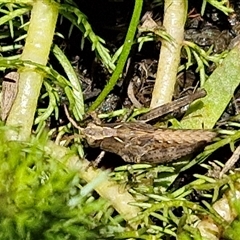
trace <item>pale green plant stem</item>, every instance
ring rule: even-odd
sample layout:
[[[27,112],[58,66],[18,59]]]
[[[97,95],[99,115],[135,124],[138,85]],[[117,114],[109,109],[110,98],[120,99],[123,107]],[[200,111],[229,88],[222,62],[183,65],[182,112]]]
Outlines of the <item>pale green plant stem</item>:
[[[58,14],[58,5],[52,1],[48,0],[38,0],[33,3],[32,7],[30,23],[25,44],[21,58],[23,60],[29,60],[41,64],[46,65],[52,43],[54,33]],[[6,125],[11,126],[18,127],[18,131],[12,131],[8,132],[8,138],[12,140],[27,140],[30,136],[38,99],[44,76],[29,67],[24,67],[19,70],[20,76],[17,97],[13,105],[7,120]]]
[[[187,0],[180,0],[176,1],[170,0],[165,0],[164,14],[164,18],[163,25],[165,27],[166,31],[171,37],[173,41],[162,40],[162,44],[161,49],[158,66],[157,74],[156,78],[150,107],[154,108],[171,101],[173,94],[180,60],[180,56],[184,35],[184,27],[186,19],[187,13]]]
[[[68,165],[69,168],[78,171],[80,178],[84,179],[85,181],[89,183],[98,179],[103,179],[92,187],[97,191],[100,196],[109,201],[109,202],[118,212],[126,221],[128,221],[135,217],[139,214],[140,210],[141,209],[137,207],[130,204],[135,202],[135,200],[131,194],[127,190],[126,186],[122,185],[110,180],[108,176],[108,170],[95,169],[95,168],[89,166],[89,162],[87,160],[81,159],[80,160],[78,156],[74,155],[70,157],[69,156]],[[47,153],[48,153],[53,157],[57,159],[64,159],[67,154],[69,154],[69,150],[61,146],[56,145],[52,142],[49,142],[45,149]],[[134,227],[136,223],[131,223],[131,226]]]

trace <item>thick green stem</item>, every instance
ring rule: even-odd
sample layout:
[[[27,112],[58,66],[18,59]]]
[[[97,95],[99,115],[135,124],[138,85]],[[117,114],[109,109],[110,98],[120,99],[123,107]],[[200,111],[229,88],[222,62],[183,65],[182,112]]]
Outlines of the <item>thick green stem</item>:
[[[187,12],[187,0],[176,0],[178,1],[170,0],[165,0],[165,8],[163,25],[165,28],[167,33],[172,37],[173,41],[162,40],[162,44],[158,66],[157,74],[153,91],[151,104],[151,108],[154,108],[171,101],[173,95],[180,58],[180,54],[182,46],[184,35],[184,28]]]
[[[140,211],[138,207],[130,205],[136,201],[130,193],[129,193],[125,186],[116,183],[108,179],[108,170],[94,169],[93,167],[89,167],[89,162],[86,160],[80,160],[78,156],[73,156],[69,158],[68,165],[70,169],[78,170],[79,175],[83,179],[88,183],[97,179],[103,175],[104,181],[101,181],[93,188],[98,192],[100,196],[109,201],[113,207],[117,210],[126,221],[128,221],[137,216]],[[68,152],[66,148],[57,145],[52,142],[49,142],[45,149],[50,155],[57,159],[64,159]],[[133,223],[131,227],[134,227]]]
[[[31,17],[25,46],[21,58],[23,60],[28,60],[45,65],[46,65],[52,42],[58,15],[58,5],[52,1],[46,0],[38,0],[33,2],[33,7],[31,13]],[[43,80],[43,76],[31,68],[25,67],[19,70],[20,76],[17,97],[13,105],[7,120],[7,125],[10,126],[18,127],[18,131],[10,131],[8,134],[8,138],[12,140],[27,140],[30,136],[38,99]]]

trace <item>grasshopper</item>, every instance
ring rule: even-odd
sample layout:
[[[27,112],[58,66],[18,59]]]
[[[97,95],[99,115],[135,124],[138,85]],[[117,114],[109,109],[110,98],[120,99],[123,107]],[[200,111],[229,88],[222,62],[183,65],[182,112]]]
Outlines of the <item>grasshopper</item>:
[[[158,128],[146,123],[148,120],[152,120],[159,116],[159,113],[163,115],[180,108],[181,107],[189,104],[195,100],[206,95],[205,90],[201,90],[196,93],[154,109],[139,118],[143,121],[98,125],[94,123],[89,123],[86,128],[79,127],[73,119],[71,119],[67,111],[66,112],[68,118],[73,125],[80,130],[81,135],[85,138],[90,147],[97,147],[105,151],[114,153],[122,157],[123,161],[134,163],[167,163],[197,151],[213,140],[217,135],[217,133],[211,130],[186,130],[178,129]]]

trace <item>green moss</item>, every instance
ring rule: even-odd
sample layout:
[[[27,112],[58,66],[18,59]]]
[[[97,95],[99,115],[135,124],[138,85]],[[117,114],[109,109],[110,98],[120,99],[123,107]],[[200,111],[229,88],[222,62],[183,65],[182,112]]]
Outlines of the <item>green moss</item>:
[[[72,172],[66,169],[63,158],[60,162],[47,156],[43,150],[43,145],[45,141],[41,140],[42,143],[35,140],[30,143],[8,142],[3,138],[5,129],[1,126],[0,131],[0,206],[0,239],[93,239],[100,235],[99,230],[102,224],[96,216],[99,211],[104,207],[105,201],[100,198],[98,200],[92,199],[87,201],[87,197],[81,197],[80,190],[80,180],[76,172]],[[71,204],[74,198],[74,206]]]
[[[229,240],[234,240],[239,239],[240,231],[240,223],[239,218],[238,218],[234,220],[231,225],[227,228],[226,229],[224,232],[223,237],[224,235],[224,239]]]

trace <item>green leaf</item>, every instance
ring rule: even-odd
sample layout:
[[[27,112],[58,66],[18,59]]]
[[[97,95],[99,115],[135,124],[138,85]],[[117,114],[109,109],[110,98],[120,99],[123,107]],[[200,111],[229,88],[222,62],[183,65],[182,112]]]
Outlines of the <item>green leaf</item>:
[[[223,61],[221,65],[220,64],[202,87],[207,91],[207,96],[193,103],[186,114],[186,116],[181,122],[183,128],[187,128],[192,129],[197,128],[201,129],[202,128],[211,129],[216,123],[221,116],[233,96],[235,90],[238,86],[240,81],[240,63],[239,59],[240,51],[240,45],[237,45],[234,49],[230,51],[226,58]],[[197,108],[195,107],[198,106],[196,111],[193,110]]]

